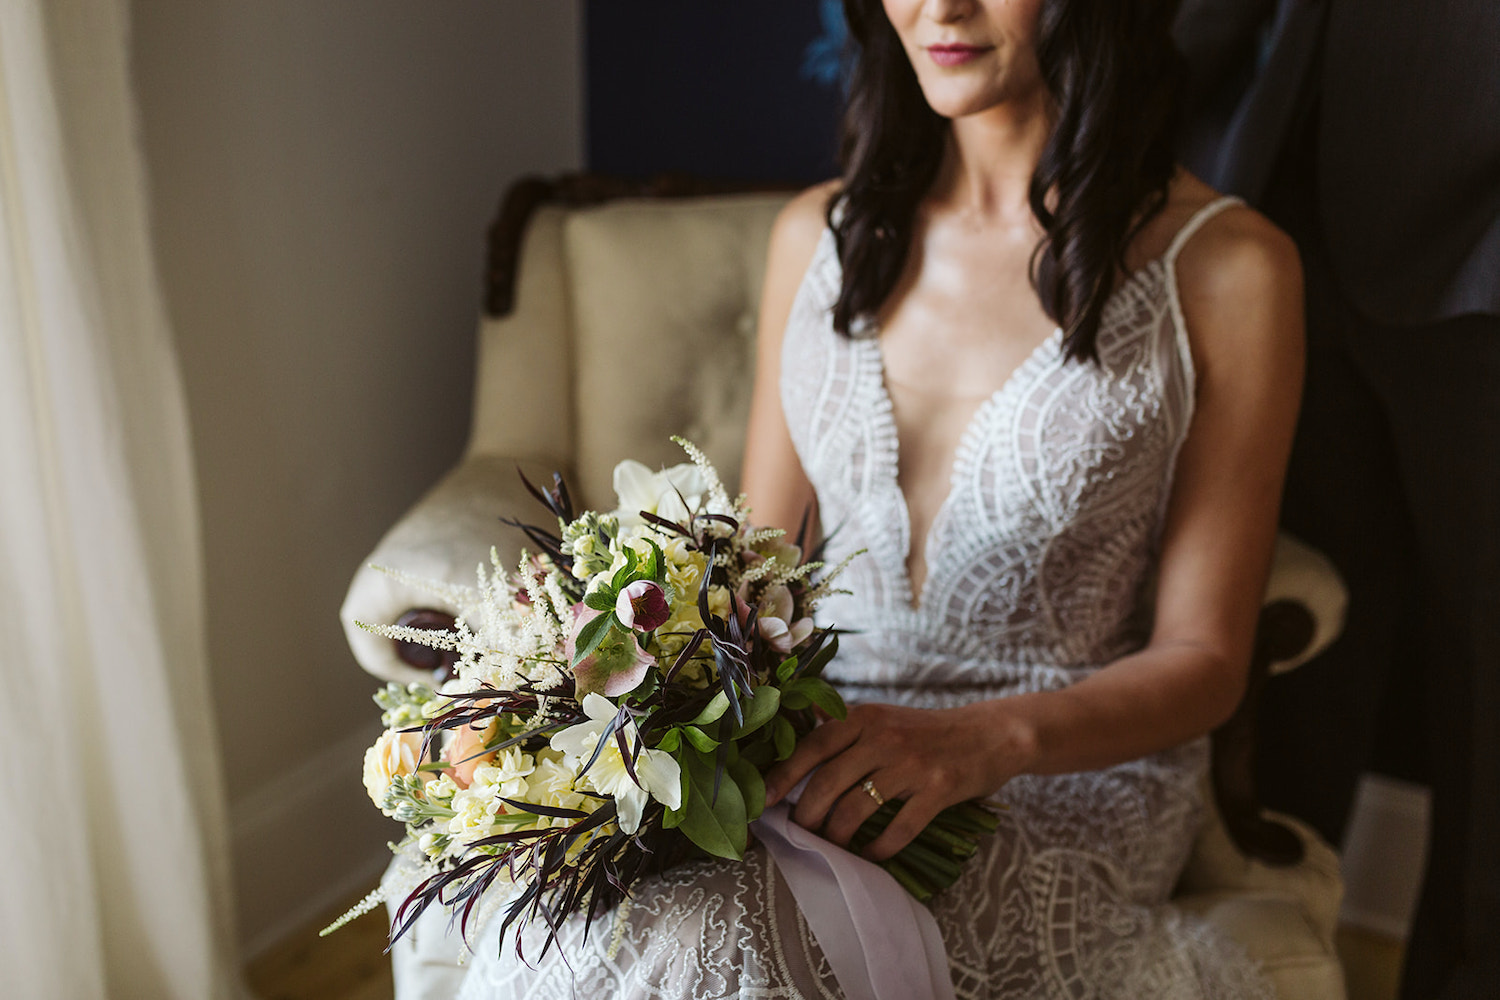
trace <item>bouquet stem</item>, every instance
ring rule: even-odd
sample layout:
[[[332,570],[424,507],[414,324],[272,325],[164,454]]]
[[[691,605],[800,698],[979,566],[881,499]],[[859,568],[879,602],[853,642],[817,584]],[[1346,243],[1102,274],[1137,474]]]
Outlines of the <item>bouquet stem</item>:
[[[921,834],[892,858],[879,863],[919,901],[927,902],[936,893],[953,885],[961,874],[963,862],[978,850],[978,840],[997,829],[999,818],[989,807],[975,800],[951,806],[939,813]],[[859,852],[879,836],[894,818],[902,803],[893,801],[883,804],[856,832],[850,842],[850,851]]]

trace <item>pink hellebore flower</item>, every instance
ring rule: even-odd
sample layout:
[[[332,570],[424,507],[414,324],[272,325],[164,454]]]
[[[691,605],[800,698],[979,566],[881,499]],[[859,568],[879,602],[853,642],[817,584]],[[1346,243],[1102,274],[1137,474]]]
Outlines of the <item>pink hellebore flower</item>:
[[[666,622],[670,616],[670,609],[664,589],[656,583],[645,580],[637,580],[623,589],[617,599],[615,613],[624,626],[640,632],[652,631]]]
[[[809,636],[814,628],[812,618],[805,617],[793,622],[789,621],[795,610],[792,596],[788,588],[783,585],[777,585],[767,589],[760,599],[757,626],[758,633],[778,654],[786,655]]]
[[[639,685],[656,662],[652,656],[641,650],[633,633],[623,632],[613,626],[591,654],[573,668],[577,696],[581,698],[590,693],[599,693],[612,698],[629,692]],[[580,603],[573,606],[574,617],[573,628],[563,643],[566,657],[571,662],[577,649],[577,638],[583,627],[602,613]]]

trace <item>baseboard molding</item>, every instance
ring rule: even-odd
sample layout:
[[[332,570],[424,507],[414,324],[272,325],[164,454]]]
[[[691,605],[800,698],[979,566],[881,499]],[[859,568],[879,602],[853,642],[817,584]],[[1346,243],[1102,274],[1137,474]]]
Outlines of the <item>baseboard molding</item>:
[[[312,753],[301,764],[231,804],[230,814],[241,958],[250,961],[366,887],[372,886],[391,857],[385,843],[400,835],[400,828],[372,807],[360,781],[362,756],[380,731],[366,726]]]
[[[1392,939],[1404,941],[1408,936],[1426,862],[1430,794],[1426,787],[1368,773],[1361,780],[1342,853],[1342,872],[1345,883],[1345,894],[1340,913],[1340,922],[1376,932]]]

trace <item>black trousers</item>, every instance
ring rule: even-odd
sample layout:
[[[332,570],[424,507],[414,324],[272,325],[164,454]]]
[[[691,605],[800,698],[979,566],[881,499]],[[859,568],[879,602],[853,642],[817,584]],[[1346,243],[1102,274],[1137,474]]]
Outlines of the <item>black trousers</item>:
[[[1394,327],[1368,320],[1344,298],[1322,245],[1305,180],[1294,196],[1267,202],[1268,213],[1299,240],[1307,279],[1308,373],[1283,506],[1283,527],[1327,554],[1343,575],[1350,597],[1346,630],[1319,659],[1267,686],[1257,773],[1265,803],[1308,820],[1336,845],[1342,840],[1359,773],[1374,770],[1427,784],[1433,792],[1431,849],[1402,985],[1406,999],[1500,997],[1500,878],[1500,746],[1497,742],[1500,677],[1500,316],[1468,316],[1420,326]]]

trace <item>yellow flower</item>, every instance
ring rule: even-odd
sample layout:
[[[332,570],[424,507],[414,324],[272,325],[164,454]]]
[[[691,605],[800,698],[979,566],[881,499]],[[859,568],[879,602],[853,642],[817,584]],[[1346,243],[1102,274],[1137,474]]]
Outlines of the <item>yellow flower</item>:
[[[727,619],[730,612],[730,591],[725,587],[717,585],[710,585],[708,595],[708,605],[710,613],[721,618]]]
[[[422,741],[420,733],[405,733],[387,729],[365,754],[363,779],[368,794],[375,805],[388,815],[385,805],[385,798],[394,777],[415,774],[419,763]]]
[[[695,601],[706,564],[706,558],[700,552],[690,552],[681,562],[668,559],[665,577],[667,582],[681,601]]]

